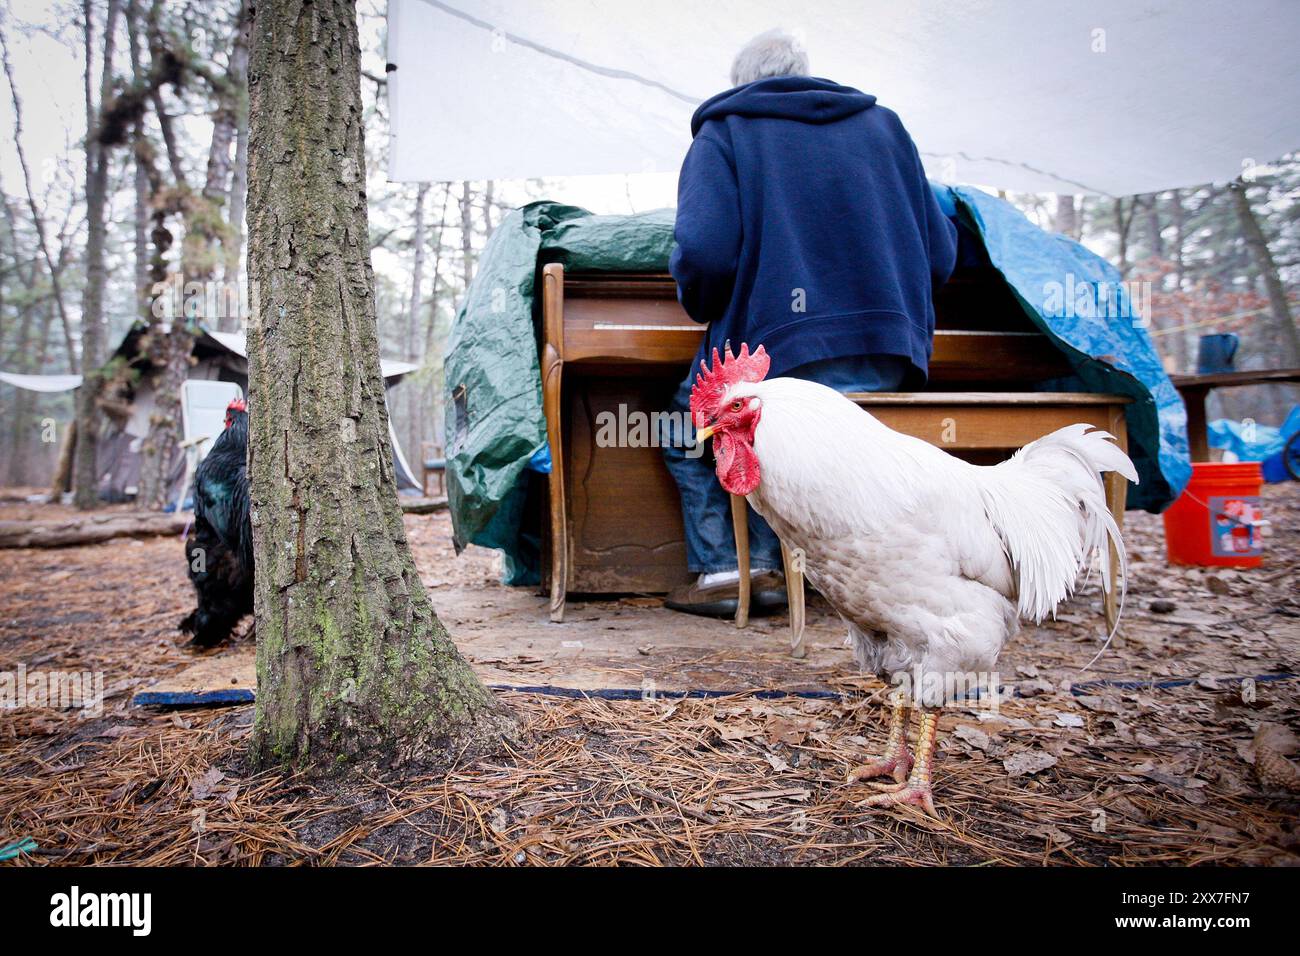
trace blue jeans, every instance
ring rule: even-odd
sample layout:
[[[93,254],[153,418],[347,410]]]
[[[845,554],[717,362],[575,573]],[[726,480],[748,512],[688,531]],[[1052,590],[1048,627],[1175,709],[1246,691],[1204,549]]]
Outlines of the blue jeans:
[[[688,429],[688,446],[670,434],[666,423],[660,437],[666,464],[677,485],[682,502],[689,570],[694,573],[710,573],[736,570],[738,565],[728,495],[717,479],[711,453],[689,458],[687,453],[693,445],[693,429]],[[782,376],[815,381],[842,392],[897,391],[907,377],[911,367],[907,359],[895,356],[852,356],[808,363],[787,372]],[[782,565],[779,539],[763,519],[750,508],[748,512],[751,567],[757,569],[780,569]],[[696,375],[693,369],[677,389],[669,408],[670,412],[683,413],[689,421],[689,396]]]

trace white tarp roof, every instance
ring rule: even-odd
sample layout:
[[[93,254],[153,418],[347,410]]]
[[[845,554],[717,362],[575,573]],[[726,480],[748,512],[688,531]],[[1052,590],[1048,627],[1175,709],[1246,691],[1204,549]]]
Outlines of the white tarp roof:
[[[224,348],[246,359],[247,355],[246,336],[244,332],[223,332],[204,329],[205,334]],[[381,374],[386,381],[403,376],[417,369],[418,365],[402,361],[381,359]]]
[[[70,391],[80,386],[82,379],[81,375],[58,374],[35,375],[4,372],[0,370],[0,381],[29,391],[51,393]],[[247,359],[245,334],[241,332],[232,333],[204,330],[205,334],[225,349],[243,358]],[[418,369],[418,365],[402,361],[381,359],[381,374],[388,383]]]
[[[698,102],[728,87],[730,59],[750,36],[779,25],[804,38],[814,74],[863,89],[899,113],[919,146],[931,178],[1021,191],[1125,195],[1233,179],[1252,163],[1267,163],[1300,146],[1299,4],[1293,0],[1095,0],[1082,4],[1036,0],[810,0],[800,5],[784,0],[641,0],[613,3],[596,0],[389,0],[390,177],[401,182],[676,171],[689,143],[689,118]]]
[[[69,374],[25,374],[0,372],[0,381],[18,388],[36,392],[49,393],[56,393],[70,391],[80,386],[82,379],[81,375]]]

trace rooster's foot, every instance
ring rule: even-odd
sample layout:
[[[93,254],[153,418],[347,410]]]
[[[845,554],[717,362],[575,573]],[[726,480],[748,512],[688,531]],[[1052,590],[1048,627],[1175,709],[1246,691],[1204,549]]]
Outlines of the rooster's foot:
[[[931,790],[928,784],[922,785],[908,783],[871,796],[862,801],[860,807],[915,806],[932,818],[938,820],[939,816],[933,802]]]
[[[847,783],[852,784],[875,777],[890,776],[901,786],[906,779],[913,763],[912,755],[904,745],[900,753],[892,755],[888,753],[882,758],[862,764],[850,770],[847,776]]]
[[[873,777],[890,776],[900,785],[906,780],[914,762],[913,755],[906,742],[905,735],[908,717],[908,709],[901,698],[893,700],[891,711],[890,731],[882,757],[856,767],[849,771],[846,782],[850,785]]]

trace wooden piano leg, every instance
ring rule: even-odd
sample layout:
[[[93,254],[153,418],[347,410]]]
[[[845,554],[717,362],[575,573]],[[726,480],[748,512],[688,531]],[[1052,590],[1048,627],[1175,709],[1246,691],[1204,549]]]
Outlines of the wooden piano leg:
[[[563,282],[562,267],[547,266],[544,271],[543,303],[545,339],[542,356],[543,403],[551,458],[551,469],[548,482],[550,521],[550,564],[551,582],[549,611],[551,622],[563,622],[568,586],[569,562],[569,545],[565,502],[564,465],[561,420],[562,416]]]
[[[730,495],[731,512],[738,564],[739,580],[739,598],[735,618],[736,627],[743,628],[747,626],[750,608],[750,561],[746,501],[742,496]]]
[[[804,632],[806,620],[805,607],[805,593],[802,566],[794,557],[785,542],[781,541],[781,546],[790,620],[791,635],[791,655],[799,660],[806,656],[806,647],[804,641]]]
[[[1107,505],[1117,525],[1122,532],[1127,492],[1127,479],[1115,472],[1109,472],[1104,477]],[[1112,570],[1112,586],[1107,590],[1103,580],[1103,603],[1107,633],[1114,629],[1119,615],[1118,589],[1119,583],[1119,554],[1113,543],[1110,547],[1110,563]],[[1128,449],[1126,423],[1122,406],[1111,409],[1109,431],[1115,436],[1118,446],[1127,453]]]

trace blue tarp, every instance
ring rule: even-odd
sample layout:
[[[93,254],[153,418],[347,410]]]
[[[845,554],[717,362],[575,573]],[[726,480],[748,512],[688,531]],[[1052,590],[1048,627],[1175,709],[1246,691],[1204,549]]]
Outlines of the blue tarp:
[[[960,220],[979,235],[991,262],[1011,286],[1031,320],[1060,347],[1074,367],[1076,380],[1055,383],[1059,389],[1122,394],[1134,398],[1126,413],[1131,456],[1140,476],[1140,485],[1129,490],[1129,506],[1159,512],[1181,494],[1191,475],[1185,406],[1162,365],[1143,319],[1134,310],[1129,292],[1118,271],[1107,261],[1066,237],[1039,229],[1011,204],[973,188],[950,187]]]
[[[534,294],[542,264],[559,261],[572,271],[666,271],[672,246],[673,211],[662,210],[631,216],[596,216],[576,207],[538,201],[513,212],[495,230],[451,330],[445,364],[448,449],[446,474],[457,549],[471,543],[505,550],[508,584],[537,583],[540,548],[538,516],[524,517],[539,499],[549,466],[537,349],[540,304]],[[1075,370],[1071,377],[1041,384],[1041,389],[1120,393],[1134,398],[1127,411],[1130,452],[1141,477],[1140,487],[1130,489],[1129,506],[1159,512],[1179,494],[1190,477],[1185,410],[1156,353],[1143,321],[1135,315],[1117,270],[1079,244],[1038,229],[1012,205],[972,188],[935,186],[941,206],[965,227],[965,255],[972,254],[971,243],[981,243],[992,265],[1003,275],[1030,319],[1061,348]]]
[[[1210,422],[1207,430],[1210,447],[1228,450],[1240,461],[1261,461],[1265,481],[1276,482],[1291,480],[1291,476],[1283,462],[1283,453],[1288,440],[1300,430],[1300,404],[1292,408],[1286,419],[1280,427],[1262,425],[1252,422],[1241,422],[1225,419],[1218,419]]]

